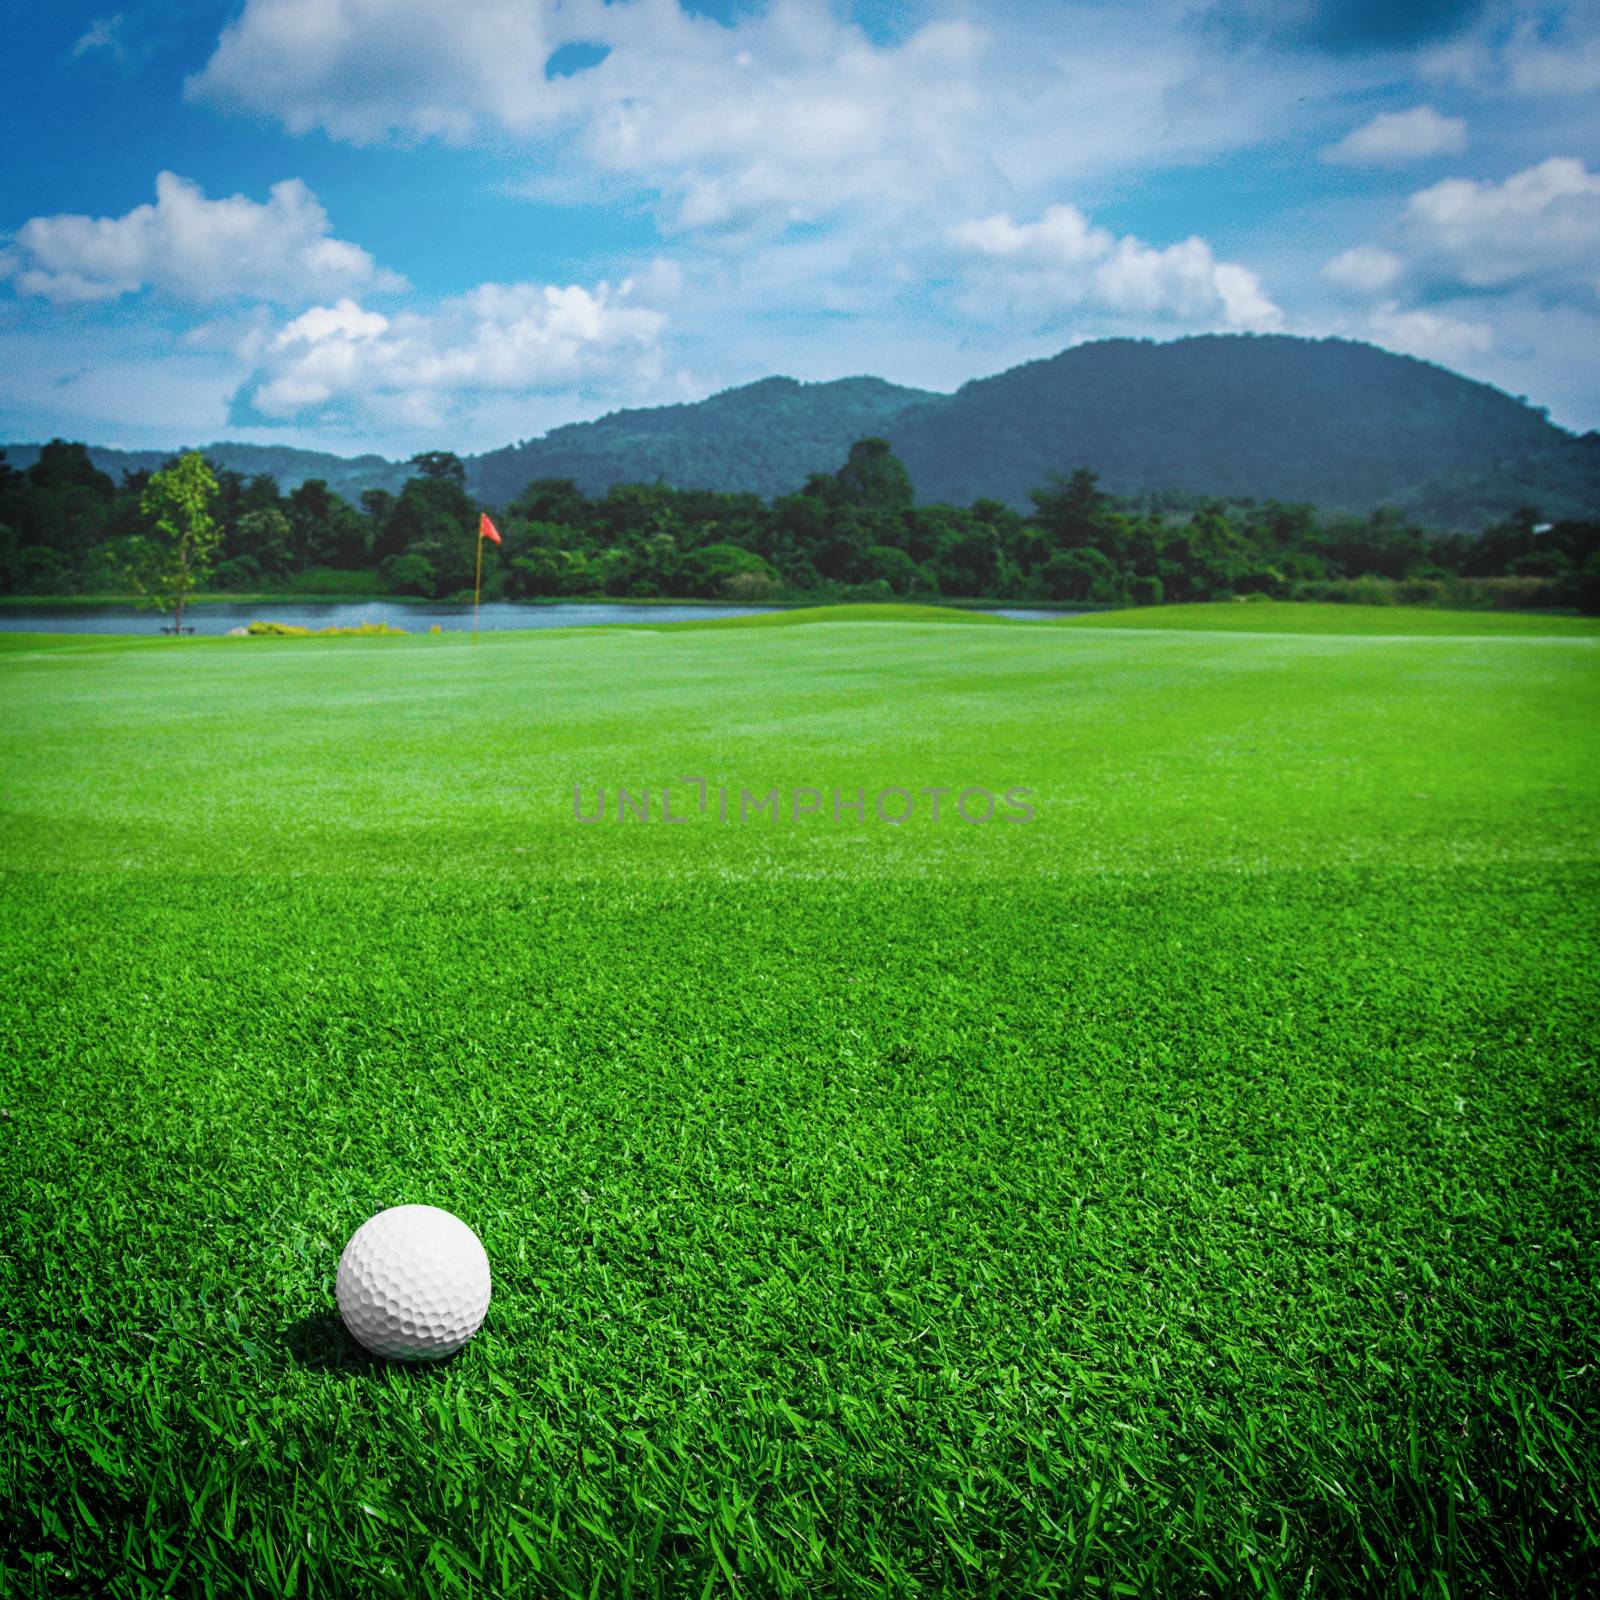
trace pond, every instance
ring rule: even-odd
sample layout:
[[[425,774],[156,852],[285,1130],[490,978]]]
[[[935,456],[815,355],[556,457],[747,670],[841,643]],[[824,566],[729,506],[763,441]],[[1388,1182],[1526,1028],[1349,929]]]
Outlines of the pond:
[[[358,600],[338,603],[268,602],[247,605],[203,603],[186,611],[185,626],[192,624],[196,635],[221,635],[259,618],[314,629],[384,623],[416,634],[436,625],[448,631],[472,629],[471,604]],[[651,604],[584,602],[529,605],[499,601],[481,606],[480,626],[484,631],[550,628],[622,623],[663,623],[709,617],[732,617],[763,614],[782,608],[767,606],[718,605],[692,602]],[[129,605],[0,606],[0,630],[64,633],[155,634],[168,619]],[[1032,620],[1068,614],[1064,612],[997,607],[983,608],[1001,616]]]

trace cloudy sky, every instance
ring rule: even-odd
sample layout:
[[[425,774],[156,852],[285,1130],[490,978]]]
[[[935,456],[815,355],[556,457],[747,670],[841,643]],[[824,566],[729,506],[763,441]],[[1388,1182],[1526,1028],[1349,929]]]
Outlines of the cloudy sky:
[[[1433,360],[1527,397],[1569,428],[1600,428],[1600,7],[1538,0],[1099,0],[229,0],[126,0],[118,10],[66,2],[11,23],[0,78],[0,439],[69,438],[156,447],[226,438],[354,450],[485,449],[624,406],[689,400],[778,371],[811,381],[864,373],[940,390],[1091,338],[1229,331],[1344,334]]]

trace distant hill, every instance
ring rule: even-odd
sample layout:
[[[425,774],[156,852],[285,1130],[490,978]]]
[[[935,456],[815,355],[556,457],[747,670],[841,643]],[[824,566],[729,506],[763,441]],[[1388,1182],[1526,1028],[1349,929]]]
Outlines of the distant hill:
[[[353,504],[367,488],[383,488],[397,493],[413,470],[376,454],[348,457],[290,447],[218,442],[201,446],[181,446],[168,450],[126,450],[90,445],[88,452],[94,465],[120,483],[124,472],[155,471],[184,450],[200,448],[216,467],[236,471],[247,477],[263,474],[271,475],[286,492],[311,478],[321,478]],[[8,464],[21,470],[32,464],[41,452],[39,443],[0,445]]]
[[[1479,526],[1531,502],[1550,517],[1600,512],[1600,435],[1574,437],[1523,401],[1434,365],[1348,340],[1215,334],[1162,344],[1127,339],[1092,343],[964,385],[956,394],[910,414],[888,433],[922,498],[964,504],[983,494],[1026,507],[1028,491],[1064,465],[1090,465],[1113,494],[1176,489],[1228,498],[1276,499],[1361,510],[1392,503],[1438,525]]]
[[[868,376],[806,385],[788,377],[771,377],[694,403],[617,412],[596,421],[557,428],[539,439],[469,459],[468,488],[490,504],[503,504],[537,477],[567,477],[587,493],[598,496],[616,482],[664,480],[678,487],[750,491],[768,498],[796,491],[810,473],[837,469],[858,437],[888,434],[913,407],[946,398]]]
[[[836,470],[856,437],[887,437],[910,471],[919,500],[963,503],[989,496],[1023,509],[1050,474],[1088,465],[1114,495],[1171,490],[1234,499],[1300,501],[1360,511],[1391,503],[1433,526],[1475,529],[1530,504],[1550,519],[1600,515],[1600,435],[1573,436],[1523,401],[1434,365],[1352,341],[1272,335],[1213,335],[1169,341],[1110,340],[1085,344],[939,395],[866,376],[810,385],[776,376],[690,404],[622,411],[464,460],[474,496],[501,506],[536,477],[569,477],[594,496],[618,482],[663,480],[679,487],[751,491],[768,498],[797,490],[810,473]],[[317,476],[353,501],[368,487],[398,490],[410,468],[375,456],[345,458],[283,448],[219,443],[205,448],[215,463],[246,473],[271,472],[285,489]],[[108,473],[159,466],[169,453],[95,449],[90,455]],[[37,446],[6,446],[12,465],[27,466]]]

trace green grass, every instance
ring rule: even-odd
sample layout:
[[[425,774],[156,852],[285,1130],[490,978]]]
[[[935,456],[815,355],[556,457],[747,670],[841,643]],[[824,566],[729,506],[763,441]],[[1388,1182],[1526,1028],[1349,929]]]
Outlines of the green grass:
[[[0,1593],[103,1595],[1497,1595],[1578,1592],[1600,1572],[1596,1338],[1600,646],[1584,636],[1489,639],[960,626],[903,616],[842,626],[702,626],[361,640],[0,640],[0,1197],[7,1223],[0,1263]],[[332,1273],[343,1240],[373,1210],[410,1199],[449,1206],[480,1230],[496,1274],[489,1321],[462,1355],[434,1370],[365,1361],[334,1319]],[[576,824],[571,786],[660,785],[694,772],[735,787],[1031,786],[1036,823],[763,821],[690,822]]]
[[[1017,620],[984,612],[916,603],[893,602],[806,606],[771,612],[738,616],[697,618],[658,626],[669,626],[675,629],[716,629],[783,628],[824,623],[914,622],[935,624],[1017,626]]]
[[[1218,602],[1106,611],[1061,619],[1061,625],[1070,627],[1331,634],[1363,636],[1600,636],[1600,617],[1528,612],[1456,611],[1436,607],[1382,606],[1269,601],[1248,603]]]

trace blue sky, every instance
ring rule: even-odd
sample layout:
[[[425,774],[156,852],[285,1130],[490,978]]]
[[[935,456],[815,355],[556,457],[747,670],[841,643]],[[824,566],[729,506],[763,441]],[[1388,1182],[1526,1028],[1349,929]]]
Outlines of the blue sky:
[[[940,390],[1095,337],[1268,331],[1355,337],[1436,361],[1528,397],[1573,429],[1600,427],[1600,19],[1594,7],[1532,0],[1170,0],[1010,0],[240,0],[108,0],[40,9],[12,26],[0,78],[0,436],[165,447],[227,438],[404,455],[423,448],[485,449],[622,407],[689,400],[778,371],[811,381],[864,373]]]

